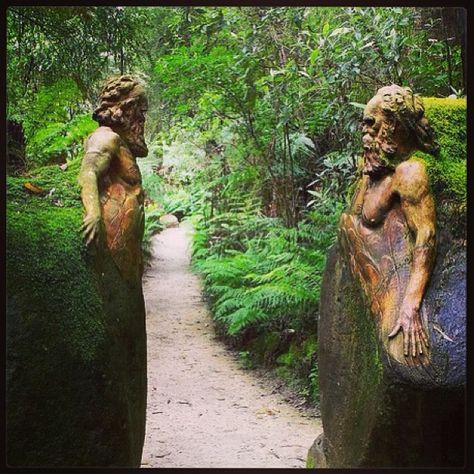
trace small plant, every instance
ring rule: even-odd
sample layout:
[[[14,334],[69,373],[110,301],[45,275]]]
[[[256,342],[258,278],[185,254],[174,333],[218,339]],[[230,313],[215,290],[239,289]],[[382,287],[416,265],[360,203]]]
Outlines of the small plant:
[[[240,363],[242,368],[247,369],[252,369],[254,366],[253,362],[250,356],[250,352],[248,351],[240,351],[238,354],[239,359],[239,363]]]
[[[151,259],[152,255],[152,237],[156,234],[163,230],[163,224],[160,223],[159,219],[162,214],[159,209],[155,206],[150,206],[145,209],[145,220],[144,233],[142,243],[142,248],[145,265],[146,267],[148,265]]]

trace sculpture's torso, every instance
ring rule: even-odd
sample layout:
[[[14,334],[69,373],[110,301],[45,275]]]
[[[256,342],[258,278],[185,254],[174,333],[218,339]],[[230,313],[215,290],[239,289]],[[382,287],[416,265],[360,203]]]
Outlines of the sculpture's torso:
[[[392,188],[392,176],[390,175],[378,181],[371,182],[365,192],[361,212],[361,216],[364,224],[370,227],[375,227],[380,225],[389,209],[392,207],[394,196]]]
[[[142,262],[141,245],[144,227],[143,191],[141,185],[141,174],[134,158],[126,145],[122,143],[118,151],[112,159],[108,170],[99,180],[99,189],[102,215],[105,227],[107,245],[122,274],[135,278],[141,277],[142,269]]]
[[[393,188],[393,175],[388,175],[381,179],[369,182],[365,190],[361,189],[363,199],[355,201],[360,204],[353,204],[349,210],[342,214],[340,226],[340,242],[345,253],[349,258],[352,273],[356,275],[368,299],[372,312],[380,318],[378,326],[382,334],[382,340],[386,341],[387,349],[391,356],[402,363],[406,360],[403,354],[401,339],[389,340],[387,336],[396,320],[409,278],[413,241],[397,195]],[[416,363],[424,363],[424,356],[417,359]]]

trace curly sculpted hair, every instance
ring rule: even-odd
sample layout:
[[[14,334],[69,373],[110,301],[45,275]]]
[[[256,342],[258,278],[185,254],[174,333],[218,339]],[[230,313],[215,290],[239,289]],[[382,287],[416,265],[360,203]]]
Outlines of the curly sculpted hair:
[[[400,123],[411,132],[420,150],[429,153],[434,154],[438,152],[439,146],[435,139],[434,132],[424,114],[425,110],[422,100],[418,95],[413,94],[412,90],[408,87],[403,87],[394,84],[380,88],[376,94],[382,96],[382,109],[387,119],[388,128],[387,133],[387,138],[392,135],[390,129],[396,121]]]
[[[139,103],[144,97],[145,92],[144,85],[139,78],[129,75],[124,75],[108,79],[103,88],[100,94],[97,107],[93,113],[92,118],[102,126],[122,126],[125,122],[124,112],[128,109]]]

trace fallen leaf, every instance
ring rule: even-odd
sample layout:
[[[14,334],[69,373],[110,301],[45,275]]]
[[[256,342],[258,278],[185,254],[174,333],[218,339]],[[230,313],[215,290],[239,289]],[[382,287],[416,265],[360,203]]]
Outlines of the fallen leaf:
[[[34,185],[30,182],[27,182],[22,185],[26,188],[26,189],[34,193],[39,194],[43,193],[44,191],[44,190]]]

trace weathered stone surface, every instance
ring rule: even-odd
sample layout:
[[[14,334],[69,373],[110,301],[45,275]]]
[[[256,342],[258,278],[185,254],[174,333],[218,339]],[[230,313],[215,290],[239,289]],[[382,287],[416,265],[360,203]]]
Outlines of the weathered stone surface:
[[[177,227],[179,223],[177,217],[171,214],[165,214],[159,218],[159,222],[166,227]]]
[[[378,335],[374,318],[368,309],[362,290],[352,277],[336,246],[329,256],[321,294],[322,302],[319,332],[319,363],[322,419],[324,430],[324,451],[329,467],[386,466],[402,467],[409,466],[458,466],[463,463],[464,437],[464,375],[465,371],[464,344],[465,312],[462,301],[456,302],[452,299],[454,286],[462,293],[465,279],[465,254],[461,248],[451,258],[456,262],[446,267],[446,259],[440,258],[428,290],[430,305],[439,304],[431,313],[428,325],[432,357],[430,365],[409,367],[395,362],[387,355],[386,350]],[[435,325],[456,343],[451,343],[435,330]],[[449,313],[450,325],[444,325]]]

